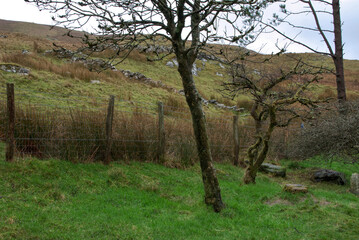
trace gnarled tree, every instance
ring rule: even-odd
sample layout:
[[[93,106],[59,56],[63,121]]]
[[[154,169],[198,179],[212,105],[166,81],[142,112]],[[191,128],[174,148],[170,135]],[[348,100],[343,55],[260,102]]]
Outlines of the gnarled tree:
[[[270,141],[273,130],[277,127],[286,127],[295,119],[308,117],[311,109],[315,108],[318,102],[310,99],[305,92],[310,84],[319,80],[323,69],[319,68],[312,68],[300,61],[294,63],[294,67],[285,69],[270,69],[270,65],[264,68],[259,71],[248,66],[243,62],[240,64],[234,64],[231,73],[232,77],[231,81],[223,84],[224,88],[224,92],[233,98],[239,94],[249,94],[254,101],[250,114],[255,123],[255,141],[247,150],[248,163],[243,180],[245,184],[254,183],[259,168],[266,158],[269,149]],[[293,63],[291,58],[287,62],[291,61]]]
[[[221,40],[236,43],[243,41],[243,37],[247,35],[253,28],[253,21],[261,17],[261,9],[274,0],[158,0],[140,0],[136,1],[124,0],[24,0],[35,4],[42,10],[49,10],[55,14],[54,19],[57,23],[70,29],[79,29],[89,23],[96,23],[93,36],[85,36],[84,41],[90,49],[98,51],[108,48],[117,49],[118,53],[127,51],[126,57],[137,45],[164,40],[170,43],[178,61],[178,71],[181,77],[187,102],[191,112],[198,154],[200,162],[205,193],[205,203],[212,206],[217,213],[224,207],[221,197],[220,189],[213,164],[207,133],[205,116],[202,107],[201,97],[196,88],[192,73],[193,64],[199,52],[208,42]]]

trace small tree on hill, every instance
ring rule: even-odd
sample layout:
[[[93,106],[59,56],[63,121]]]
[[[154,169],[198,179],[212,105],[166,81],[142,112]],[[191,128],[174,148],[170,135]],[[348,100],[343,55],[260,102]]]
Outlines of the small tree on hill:
[[[250,114],[255,123],[255,141],[247,150],[248,163],[243,180],[245,184],[254,183],[259,168],[266,158],[269,149],[270,141],[273,130],[277,127],[286,127],[295,119],[300,118],[304,118],[308,116],[308,110],[315,108],[318,102],[310,99],[305,93],[310,84],[319,80],[323,69],[310,68],[299,60],[292,69],[287,70],[279,69],[263,69],[260,71],[248,67],[244,62],[240,64],[234,64],[231,73],[232,77],[231,81],[223,84],[224,88],[224,92],[233,98],[239,94],[249,94],[252,98],[254,102]]]
[[[136,1],[124,0],[78,0],[74,1],[66,0],[24,0],[35,4],[42,10],[48,10],[57,14],[54,18],[58,23],[70,29],[78,29],[90,22],[97,24],[94,36],[87,36],[83,39],[90,49],[101,50],[111,47],[119,53],[127,51],[126,57],[138,44],[147,44],[152,41],[166,40],[170,43],[178,61],[178,71],[181,77],[187,102],[191,112],[198,154],[200,162],[205,193],[205,203],[213,206],[215,211],[219,212],[224,206],[221,198],[220,189],[213,164],[207,133],[205,116],[202,107],[202,99],[196,88],[192,72],[193,65],[200,51],[208,42],[221,40],[236,43],[244,41],[246,36],[253,30],[253,21],[261,17],[261,9],[274,0],[212,0],[208,1],[198,0],[140,0]]]

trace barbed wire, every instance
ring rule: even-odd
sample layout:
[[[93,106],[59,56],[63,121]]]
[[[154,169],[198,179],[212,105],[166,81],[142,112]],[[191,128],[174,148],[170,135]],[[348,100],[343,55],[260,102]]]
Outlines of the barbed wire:
[[[17,123],[23,121],[27,121],[38,116],[36,107],[46,107],[53,111],[56,109],[64,109],[67,111],[74,111],[74,114],[79,111],[87,112],[91,110],[96,111],[101,111],[104,118],[107,112],[107,101],[110,98],[103,98],[75,95],[66,95],[73,97],[83,97],[91,99],[97,99],[106,100],[102,102],[93,102],[85,100],[75,99],[65,99],[64,95],[54,94],[61,97],[53,97],[52,93],[38,92],[47,96],[29,95],[21,93],[16,94],[21,97],[30,97],[35,98],[27,101],[19,100],[14,101],[17,104],[26,103],[30,109],[29,112],[34,112],[34,116],[24,117],[17,118],[15,127],[22,128],[23,134],[15,138],[18,146],[24,148],[33,146],[31,142],[34,141],[40,142],[35,144],[42,146],[51,141],[74,142],[93,142],[96,144],[87,144],[92,148],[100,148],[97,143],[103,143],[108,140],[102,137],[106,134],[104,130],[94,133],[101,136],[98,138],[88,138],[88,133],[81,134],[77,133],[78,137],[72,138],[66,138],[66,133],[62,133],[60,139],[56,129],[47,131],[41,131],[31,132],[32,129],[27,124]],[[115,114],[125,113],[143,115],[158,116],[155,106],[158,104],[148,102],[124,100],[116,99],[115,104]],[[206,112],[207,124],[207,129],[211,130],[217,130],[230,129],[233,123],[232,116],[228,116],[228,118],[213,116],[216,113],[210,113]],[[178,119],[184,121],[192,122],[191,116],[188,108],[183,108],[165,105],[164,104],[165,120],[174,119]],[[110,140],[115,144],[124,143],[120,146],[131,149],[137,147],[135,143],[148,143],[147,147],[152,148],[149,144],[159,142],[159,139],[128,139],[129,133],[125,127],[127,134],[117,136],[127,138],[125,139],[114,138]],[[100,104],[104,106],[94,107],[85,105],[85,106],[63,106],[41,103],[37,103],[35,99],[48,99],[56,101],[88,103],[89,104]],[[229,149],[234,147],[234,144],[217,144],[219,142],[213,141],[210,145],[213,148]],[[81,130],[84,131],[92,129],[91,126],[78,124],[79,126],[69,128],[73,131]],[[94,150],[88,149],[83,149],[84,153],[92,152],[94,154],[104,151],[101,144],[101,149]],[[122,152],[127,153],[131,152],[136,153],[149,153],[150,150],[146,151],[131,150],[123,150]],[[255,126],[244,124],[239,124],[239,128],[248,129],[255,129]],[[38,135],[43,135],[52,134],[55,136],[41,137],[29,137],[29,134]],[[81,150],[72,150],[66,149],[67,152],[71,152],[82,155]],[[44,117],[40,117],[41,121],[51,120],[54,116]],[[59,145],[51,146],[48,152],[56,151]],[[154,112],[145,112],[133,111],[131,109],[144,109]],[[113,149],[110,151],[115,154],[121,152],[121,150]],[[57,121],[53,125],[44,127],[56,128]],[[173,116],[166,113],[167,112],[180,115],[181,116]],[[238,145],[240,149],[244,149],[250,147]],[[144,103],[144,106],[135,105],[135,103]],[[298,129],[293,130],[288,128],[286,131],[298,131]],[[34,91],[22,89],[29,93]],[[19,108],[25,111],[26,106]],[[73,146],[81,148],[80,144]],[[123,110],[123,108],[129,108],[130,110]],[[5,136],[0,140],[5,141]],[[185,119],[184,115],[190,117]],[[175,110],[185,110],[185,112]],[[157,122],[157,118],[152,119]],[[0,100],[2,102],[7,102],[4,100]],[[61,152],[61,148],[57,151]],[[228,153],[228,150],[223,151]],[[220,140],[224,143],[227,142]]]

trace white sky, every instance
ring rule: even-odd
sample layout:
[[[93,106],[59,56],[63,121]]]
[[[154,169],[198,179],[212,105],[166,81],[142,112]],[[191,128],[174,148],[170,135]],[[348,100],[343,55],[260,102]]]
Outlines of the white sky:
[[[341,0],[341,16],[343,24],[343,36],[345,59],[354,59],[359,60],[359,0]],[[52,25],[51,15],[47,12],[41,12],[34,6],[23,1],[25,0],[0,0],[0,19],[22,21]],[[277,51],[273,44],[277,42],[278,37],[273,34],[267,34],[260,37],[256,43],[251,45],[250,48],[257,51],[261,49],[263,53],[269,53]],[[326,51],[323,43],[316,33],[306,33],[301,35],[299,39],[312,44],[318,44],[313,48]],[[302,47],[291,45],[288,49],[288,51],[295,52],[302,52],[306,51]],[[283,29],[288,33],[292,33],[294,29],[288,28]],[[298,19],[299,22],[306,22],[306,19]],[[327,26],[331,26],[329,21]],[[273,9],[268,10],[272,13]]]

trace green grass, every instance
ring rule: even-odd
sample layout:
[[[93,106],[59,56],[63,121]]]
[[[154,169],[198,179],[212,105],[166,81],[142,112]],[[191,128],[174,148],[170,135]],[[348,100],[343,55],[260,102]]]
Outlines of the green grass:
[[[289,161],[283,160],[281,164],[285,165],[290,168],[306,170],[313,169],[330,169],[335,171],[339,171],[345,174],[346,178],[349,180],[351,175],[354,173],[359,173],[359,164],[346,160],[343,159],[337,156],[330,157],[326,156],[317,156],[309,159],[307,159],[303,161]]]
[[[57,160],[40,160],[32,158],[18,159],[13,163],[4,162],[4,145],[2,144],[0,167],[0,239],[358,239],[359,231],[357,227],[359,223],[359,199],[343,190],[348,187],[337,186],[327,189],[312,187],[307,195],[293,195],[282,192],[281,185],[272,179],[262,175],[258,177],[256,185],[241,185],[242,171],[229,165],[216,165],[221,186],[223,198],[227,206],[225,210],[218,214],[203,203],[203,192],[199,167],[195,167],[186,170],[170,169],[156,164],[135,162],[127,163],[114,163],[107,167],[99,163],[79,164]],[[279,204],[268,204],[275,201]]]

